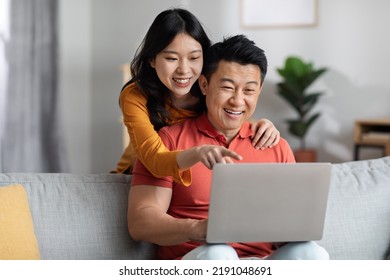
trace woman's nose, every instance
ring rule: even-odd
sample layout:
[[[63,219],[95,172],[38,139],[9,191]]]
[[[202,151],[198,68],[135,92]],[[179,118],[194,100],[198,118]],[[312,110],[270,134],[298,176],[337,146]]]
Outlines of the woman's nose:
[[[180,73],[188,73],[190,70],[189,64],[187,60],[181,60],[179,63],[179,65],[177,71]]]

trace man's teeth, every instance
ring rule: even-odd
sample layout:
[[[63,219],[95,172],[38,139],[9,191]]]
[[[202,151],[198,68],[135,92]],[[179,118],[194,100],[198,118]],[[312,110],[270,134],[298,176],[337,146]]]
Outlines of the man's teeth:
[[[183,84],[188,82],[189,81],[188,77],[187,79],[174,79],[175,82]]]
[[[242,111],[238,112],[232,111],[225,109],[226,112],[230,114],[237,115],[241,115],[243,112]]]

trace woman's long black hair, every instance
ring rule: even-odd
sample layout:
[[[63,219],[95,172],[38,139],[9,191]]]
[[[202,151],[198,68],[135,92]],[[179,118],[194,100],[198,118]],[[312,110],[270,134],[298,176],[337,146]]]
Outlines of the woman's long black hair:
[[[178,34],[184,33],[190,36],[200,43],[204,52],[210,47],[211,42],[198,19],[191,13],[184,9],[175,8],[163,11],[156,17],[145,36],[132,62],[130,67],[132,78],[124,87],[133,82],[135,82],[147,99],[147,107],[150,119],[156,130],[166,125],[170,124],[170,117],[165,105],[167,100],[172,103],[169,91],[164,84],[160,81],[154,68],[151,67],[149,62],[156,57],[156,55],[168,46]],[[205,110],[205,106],[204,97],[201,93],[197,81],[191,89],[191,94],[199,97],[200,101],[198,112]]]

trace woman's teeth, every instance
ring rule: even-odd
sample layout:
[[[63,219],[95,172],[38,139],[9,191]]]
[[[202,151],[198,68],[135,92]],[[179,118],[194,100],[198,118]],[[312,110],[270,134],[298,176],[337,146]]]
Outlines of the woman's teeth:
[[[189,82],[190,79],[188,78],[186,79],[173,79],[176,83],[183,84],[184,84],[188,82]]]

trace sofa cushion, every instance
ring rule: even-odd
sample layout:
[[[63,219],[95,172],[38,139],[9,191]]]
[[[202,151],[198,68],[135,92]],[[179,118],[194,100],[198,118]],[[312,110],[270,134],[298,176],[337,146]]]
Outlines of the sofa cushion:
[[[22,185],[11,185],[0,188],[0,259],[7,260],[39,259],[39,252],[33,224],[26,192]]]
[[[325,226],[324,238],[319,242],[329,251],[331,259],[386,259],[389,253],[390,235],[390,157],[377,159],[351,162],[336,164],[332,164],[332,175]]]
[[[11,183],[21,183],[25,186],[30,202],[30,206],[42,259],[147,259],[154,257],[154,247],[146,243],[133,241],[128,233],[127,224],[127,204],[130,185],[130,176],[121,174],[44,174],[20,173],[18,174],[0,174],[0,184]]]

